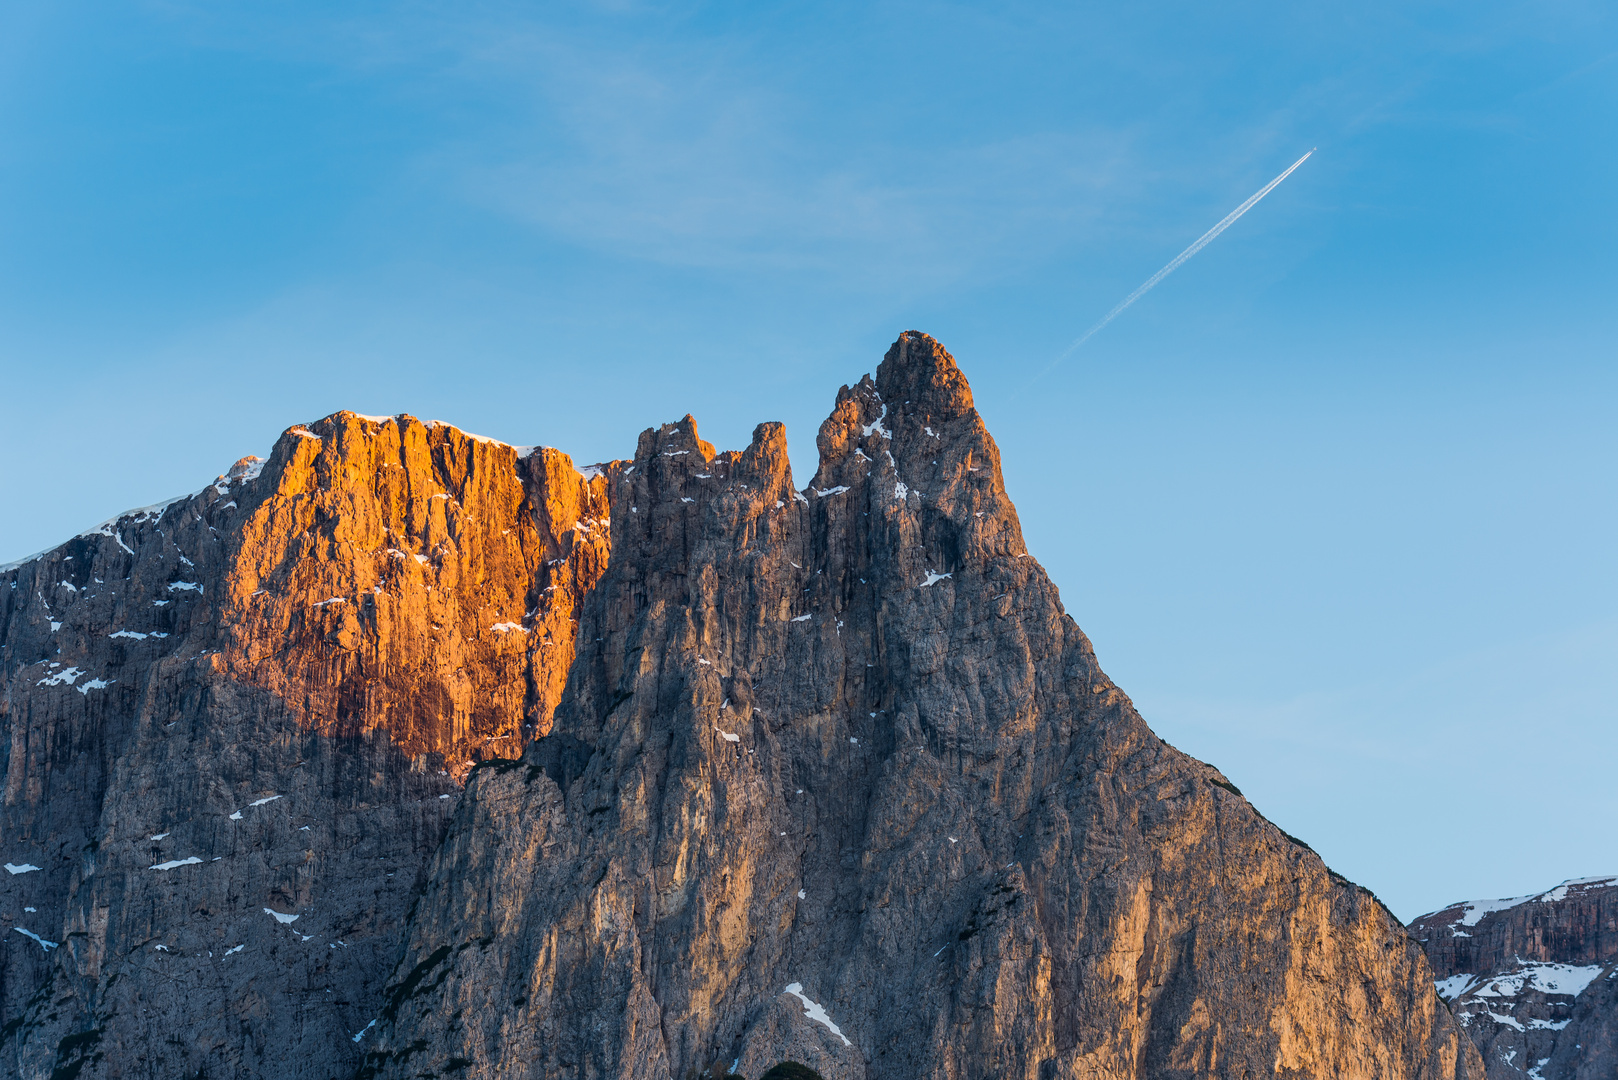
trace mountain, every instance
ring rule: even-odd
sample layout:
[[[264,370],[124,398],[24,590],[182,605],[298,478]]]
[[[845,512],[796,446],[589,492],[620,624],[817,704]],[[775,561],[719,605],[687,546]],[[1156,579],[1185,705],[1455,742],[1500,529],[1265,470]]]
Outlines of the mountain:
[[[326,1077],[352,1074],[360,1052],[350,1037],[368,1021],[399,947],[399,929],[471,766],[546,732],[573,653],[573,609],[608,560],[606,478],[549,449],[526,452],[406,417],[378,421],[342,413],[282,435],[267,462],[246,459],[199,494],[123,515],[0,575],[0,764],[7,780],[0,815],[0,917],[6,943],[0,951],[0,1053],[19,1077],[164,1076]]]
[[[1483,1053],[1489,1080],[1604,1080],[1618,1074],[1618,875],[1571,880],[1541,894],[1506,899],[1461,902],[1414,920],[1410,930],[1421,941],[1438,980],[1437,987]]]
[[[795,487],[780,425],[760,424],[746,450],[717,454],[690,418],[643,433],[632,459],[579,470],[560,452],[484,441],[442,424],[342,413],[283,434],[267,461],[245,460],[200,494],[121,517],[0,574],[0,718],[6,737],[0,892],[0,1054],[19,1077],[691,1077],[803,1063],[825,1077],[1482,1077],[1480,1055],[1435,992],[1428,957],[1385,907],[1257,813],[1219,771],[1164,744],[1107,676],[1022,538],[994,447],[956,362],[931,337],[906,332],[871,376],[839,391],[810,485]]]

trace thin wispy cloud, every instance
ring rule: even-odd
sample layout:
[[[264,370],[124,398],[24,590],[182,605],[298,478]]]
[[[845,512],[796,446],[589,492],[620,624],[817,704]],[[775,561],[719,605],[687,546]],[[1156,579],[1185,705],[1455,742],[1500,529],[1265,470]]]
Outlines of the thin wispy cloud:
[[[1033,133],[946,145],[853,138],[829,142],[801,129],[801,103],[733,58],[726,42],[712,42],[712,56],[691,50],[638,50],[630,55],[528,35],[525,48],[503,47],[501,80],[524,91],[525,110],[473,145],[459,144],[443,164],[481,205],[573,243],[630,258],[714,269],[851,272],[863,283],[902,271],[935,285],[964,273],[994,273],[998,263],[1082,242],[1139,167],[1129,134],[1111,131]]]
[[[804,79],[801,60],[779,57],[743,34],[720,32],[663,42],[649,25],[626,49],[622,22],[605,29],[582,17],[544,19],[501,5],[485,5],[450,18],[430,7],[404,9],[388,22],[331,17],[320,35],[286,36],[266,22],[253,39],[211,40],[213,47],[272,50],[364,80],[387,72],[394,94],[417,95],[432,115],[411,169],[418,181],[443,185],[478,207],[543,234],[610,256],[722,271],[832,273],[858,289],[883,284],[924,291],[969,275],[991,277],[1014,265],[1099,243],[1166,176],[1146,158],[1135,126],[1073,122],[1048,130],[897,134],[866,122],[871,104],[853,97],[840,103],[845,123],[827,127],[823,104],[805,99],[824,88]]]

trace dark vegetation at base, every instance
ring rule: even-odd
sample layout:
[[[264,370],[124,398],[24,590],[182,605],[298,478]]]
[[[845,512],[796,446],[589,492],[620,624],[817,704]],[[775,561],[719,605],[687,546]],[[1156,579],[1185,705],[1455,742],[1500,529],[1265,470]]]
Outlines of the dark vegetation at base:
[[[810,1068],[799,1063],[788,1061],[776,1065],[766,1072],[759,1080],[823,1080],[822,1075]]]
[[[759,1080],[825,1080],[818,1072],[798,1062],[786,1061],[777,1064],[767,1071]],[[693,1080],[746,1080],[741,1074],[731,1072],[729,1067],[720,1062],[716,1062],[700,1072],[688,1074]]]

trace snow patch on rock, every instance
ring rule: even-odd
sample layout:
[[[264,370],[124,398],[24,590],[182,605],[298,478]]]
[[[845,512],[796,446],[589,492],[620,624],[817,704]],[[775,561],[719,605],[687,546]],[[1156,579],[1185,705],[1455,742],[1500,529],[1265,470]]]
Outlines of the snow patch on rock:
[[[812,1021],[823,1024],[847,1046],[853,1045],[830,1018],[822,1006],[806,997],[801,983],[793,982],[782,991],[797,998],[805,1007],[805,1016]]]
[[[149,869],[154,870],[165,871],[188,865],[200,864],[204,860],[194,856],[183,859],[170,861],[150,866]]]
[[[59,943],[48,941],[32,931],[19,927],[13,927],[14,930],[39,943],[45,952],[58,947]]]

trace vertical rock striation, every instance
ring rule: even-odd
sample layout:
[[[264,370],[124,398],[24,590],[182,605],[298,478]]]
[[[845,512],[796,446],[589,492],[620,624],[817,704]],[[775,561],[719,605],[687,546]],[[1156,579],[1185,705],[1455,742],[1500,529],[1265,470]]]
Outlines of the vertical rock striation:
[[[1419,918],[1410,925],[1429,957],[1439,989],[1482,1052],[1490,1080],[1597,1080],[1618,1075],[1618,875],[1568,881],[1542,894],[1498,900],[1461,902]]]
[[[890,1078],[1481,1077],[1479,1055],[1435,994],[1423,951],[1370,893],[1332,874],[1314,853],[1263,819],[1219,772],[1158,740],[1106,675],[1039,564],[1026,553],[997,454],[955,361],[928,336],[906,332],[872,378],[843,389],[819,434],[820,468],[806,490],[794,489],[781,426],[761,424],[745,451],[716,454],[690,418],[642,434],[633,463],[611,473],[611,563],[580,609],[579,648],[549,735],[530,743],[519,760],[476,767],[429,872],[361,1076],[684,1077],[718,1063],[754,1078],[784,1059],[808,1063],[830,1080]]]
[[[353,1038],[373,1015],[409,903],[458,797],[460,779],[477,760],[516,752],[546,730],[572,657],[576,605],[606,567],[608,469],[574,470],[567,456],[545,448],[527,452],[403,416],[379,421],[342,413],[283,434],[267,462],[247,458],[199,494],[121,516],[41,556],[0,570],[0,844],[0,1020],[0,1073],[22,1077],[326,1077],[351,1074],[363,1050]]]

